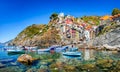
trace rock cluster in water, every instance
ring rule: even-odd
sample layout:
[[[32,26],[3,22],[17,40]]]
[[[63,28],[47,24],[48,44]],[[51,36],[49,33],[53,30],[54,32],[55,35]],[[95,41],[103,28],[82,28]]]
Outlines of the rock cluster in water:
[[[22,55],[18,57],[17,61],[21,63],[25,63],[25,64],[29,65],[33,63],[33,61],[38,60],[36,59],[35,59],[31,56],[26,54],[22,54]]]

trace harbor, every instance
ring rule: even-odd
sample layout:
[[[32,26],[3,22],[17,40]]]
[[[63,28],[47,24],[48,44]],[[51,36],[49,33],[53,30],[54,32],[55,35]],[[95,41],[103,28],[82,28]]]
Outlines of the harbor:
[[[38,59],[34,61],[30,64],[25,64],[17,61],[18,57],[24,54],[18,54],[10,55],[7,53],[7,51],[2,48],[0,48],[1,55],[0,56],[0,69],[1,67],[0,71],[2,72],[3,71],[17,71],[24,72],[35,71],[39,72],[43,71],[47,72],[62,71],[66,71],[68,72],[72,70],[74,72],[74,71],[76,72],[89,70],[90,71],[106,71],[112,69],[118,70],[117,69],[117,68],[120,69],[117,67],[116,66],[119,65],[120,58],[119,55],[120,53],[116,51],[97,51],[93,49],[79,49],[75,51],[70,51],[68,47],[68,50],[66,50],[66,54],[65,55],[65,51],[55,52],[54,53],[49,51],[50,52],[44,52],[30,51],[26,53],[25,54],[28,55],[33,56],[31,57]],[[105,66],[104,64],[108,64],[108,65]],[[109,64],[110,63],[110,66]],[[115,64],[115,67],[114,65]]]

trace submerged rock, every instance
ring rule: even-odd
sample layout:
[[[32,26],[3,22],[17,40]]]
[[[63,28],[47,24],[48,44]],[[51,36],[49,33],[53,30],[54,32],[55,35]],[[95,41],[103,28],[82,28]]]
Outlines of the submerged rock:
[[[29,69],[25,72],[33,72],[33,69]]]
[[[22,72],[24,71],[19,68],[20,67],[15,66],[11,66],[13,67],[8,67],[2,68],[1,67],[0,72]]]
[[[117,62],[114,68],[115,69],[120,71],[120,60],[118,61]]]
[[[112,66],[113,62],[113,60],[109,59],[104,59],[100,60],[97,60],[96,64],[101,70],[106,71],[107,71],[112,68],[113,64]]]
[[[46,69],[38,69],[37,72],[50,72]]]
[[[109,69],[109,72],[119,72],[120,70],[120,62],[119,59],[116,63],[115,61],[115,64],[110,71]]]
[[[96,63],[98,65],[108,63],[113,63],[113,60],[111,59],[100,59],[102,60],[97,60]]]
[[[63,62],[59,62],[61,61],[54,63],[50,65],[50,68],[51,72],[65,72],[64,67],[66,64]]]
[[[77,72],[76,67],[74,66],[69,65],[65,65],[64,68],[66,72]]]
[[[98,70],[95,64],[86,64],[82,65],[78,67],[77,68],[82,71],[88,71],[93,72],[91,71],[96,72],[98,72]]]
[[[27,72],[36,72],[37,70],[38,69],[31,68],[26,71]]]
[[[5,67],[5,64],[0,63],[0,68],[1,68]]]
[[[17,61],[21,63],[25,63],[25,64],[29,65],[33,63],[33,61],[38,60],[31,57],[33,56],[31,56],[26,54],[22,54],[22,55],[18,57]]]

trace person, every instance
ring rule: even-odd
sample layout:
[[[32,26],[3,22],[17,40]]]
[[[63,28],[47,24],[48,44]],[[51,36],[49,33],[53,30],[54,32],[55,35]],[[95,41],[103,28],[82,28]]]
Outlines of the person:
[[[25,46],[22,46],[23,50],[26,50]]]
[[[73,44],[72,47],[73,49]]]
[[[55,50],[55,48],[51,48],[50,53],[53,54],[54,54]]]

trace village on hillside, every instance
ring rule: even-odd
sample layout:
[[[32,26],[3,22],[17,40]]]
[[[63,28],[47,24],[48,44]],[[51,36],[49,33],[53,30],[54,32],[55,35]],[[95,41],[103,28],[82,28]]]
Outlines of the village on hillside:
[[[54,18],[50,20],[53,21],[54,19],[54,24],[51,25],[53,26],[61,33],[59,33],[62,40],[61,41],[62,43],[67,44],[77,44],[84,43],[88,43],[89,46],[91,44],[93,39],[101,33],[101,32],[104,28],[105,27],[110,25],[114,23],[115,24],[120,24],[120,14],[114,15],[115,16],[106,15],[101,17],[97,17],[98,21],[98,24],[97,24],[94,22],[90,20],[89,19],[86,23],[82,18],[76,18],[73,16],[68,15],[64,15],[64,13],[60,13],[57,15],[55,15],[59,17],[56,19],[55,20]],[[93,20],[95,18],[97,18],[93,16]]]

